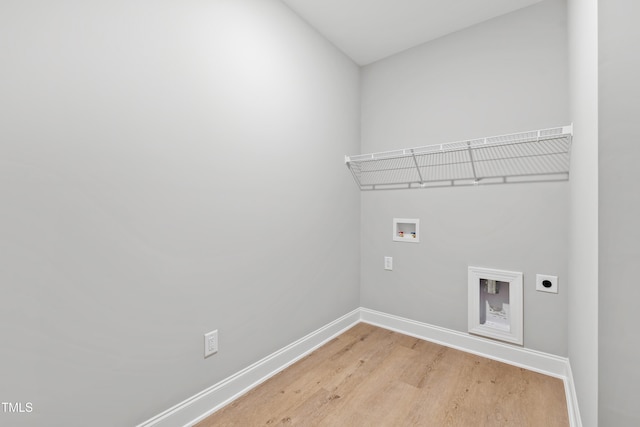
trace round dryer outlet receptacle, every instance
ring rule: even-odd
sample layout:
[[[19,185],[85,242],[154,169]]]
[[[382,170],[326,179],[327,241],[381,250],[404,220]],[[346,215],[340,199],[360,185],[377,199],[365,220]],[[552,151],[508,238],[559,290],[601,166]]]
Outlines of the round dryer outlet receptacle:
[[[550,293],[558,293],[558,277],[556,276],[537,274],[536,277],[536,290],[538,291]]]

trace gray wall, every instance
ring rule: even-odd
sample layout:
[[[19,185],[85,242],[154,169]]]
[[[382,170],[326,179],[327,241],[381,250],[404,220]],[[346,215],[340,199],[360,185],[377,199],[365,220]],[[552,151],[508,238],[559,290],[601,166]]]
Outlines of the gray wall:
[[[0,412],[0,425],[131,426],[164,410],[359,306],[359,195],[342,162],[344,153],[359,151],[359,69],[277,0],[168,1],[66,1],[4,0],[0,6],[0,201],[0,267],[1,401],[33,402],[34,413],[11,416]],[[204,360],[202,333],[219,329],[220,353]]]
[[[599,1],[599,179],[599,372],[599,426],[640,426],[640,392],[638,386],[640,382],[640,342],[638,338],[640,288],[636,269],[640,255],[640,192],[638,188],[638,163],[640,159],[640,125],[638,118],[640,59],[638,54],[640,3],[629,0]]]
[[[361,300],[363,306],[463,332],[467,331],[467,265],[524,272],[524,342],[526,347],[560,355],[567,355],[567,308],[568,182],[478,187],[366,192],[361,195],[361,219],[362,223]],[[566,4],[562,1],[550,0],[492,20],[442,38],[365,67],[362,72],[362,133],[361,152],[367,153],[569,124],[567,67]],[[419,244],[391,242],[393,217],[420,218],[422,238]],[[556,295],[535,291],[535,273],[558,275],[560,292]],[[383,256],[394,256],[394,272],[383,271]]]
[[[598,418],[598,187],[598,42],[597,37],[598,15],[598,0],[568,0],[570,73],[570,93],[571,115],[574,126],[574,141],[572,147],[570,193],[569,252],[568,349],[581,417],[585,427],[596,426]]]

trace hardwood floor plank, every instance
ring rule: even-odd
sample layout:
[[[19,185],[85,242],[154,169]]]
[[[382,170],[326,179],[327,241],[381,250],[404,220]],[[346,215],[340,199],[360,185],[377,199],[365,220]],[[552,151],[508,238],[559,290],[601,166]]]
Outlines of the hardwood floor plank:
[[[527,426],[564,427],[569,425],[564,388],[561,380],[369,325],[360,323],[199,423],[196,427],[229,426],[272,426],[281,425],[314,426]]]
[[[398,404],[393,389],[397,378],[402,371],[406,363],[411,357],[412,350],[401,346],[396,346],[377,363],[372,374],[359,380],[356,388],[352,387],[348,390],[339,388],[335,391],[342,396],[341,405],[325,417],[326,425],[339,425],[340,421],[349,420],[355,408],[360,410],[355,412],[355,417],[363,421],[370,419],[378,419],[381,413],[388,411],[388,407]],[[354,424],[355,420],[349,423]]]

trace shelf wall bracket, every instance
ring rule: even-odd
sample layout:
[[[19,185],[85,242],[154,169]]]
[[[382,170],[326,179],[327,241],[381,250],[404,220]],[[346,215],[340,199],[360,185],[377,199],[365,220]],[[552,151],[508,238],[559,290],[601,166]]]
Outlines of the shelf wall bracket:
[[[467,143],[467,148],[469,155],[471,168],[473,173],[474,183],[475,184],[479,183],[479,180],[477,176],[475,165],[474,161],[473,152],[471,148],[471,143],[469,140]]]
[[[419,177],[420,179],[420,184],[422,185],[424,184],[424,180],[420,171],[420,169],[416,158],[415,153],[413,149],[410,149],[410,150],[412,157],[414,163]]]

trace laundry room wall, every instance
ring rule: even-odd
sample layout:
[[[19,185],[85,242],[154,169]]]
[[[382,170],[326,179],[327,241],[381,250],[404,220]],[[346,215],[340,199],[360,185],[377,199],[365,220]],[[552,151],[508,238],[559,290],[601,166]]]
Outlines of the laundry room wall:
[[[359,194],[342,162],[344,153],[359,150],[359,68],[278,0],[168,1],[65,1],[7,0],[0,4],[1,97],[0,106],[0,267],[1,401],[32,403],[32,413],[0,413],[0,424],[16,426],[131,426],[143,422],[352,310],[359,306]],[[219,330],[219,353],[203,358],[203,333]]]
[[[567,272],[569,187],[567,182],[553,182],[465,187],[362,192],[361,299],[365,307],[463,332],[467,332],[467,266],[474,266],[524,272],[524,347],[563,356],[567,356]],[[362,128],[361,153],[367,153],[569,125],[566,5],[564,1],[548,0],[443,37],[364,67],[362,71]],[[420,218],[420,244],[392,242],[392,222],[394,218]],[[536,273],[559,276],[559,294],[542,293],[535,290]],[[384,271],[384,256],[393,256],[393,271]]]

